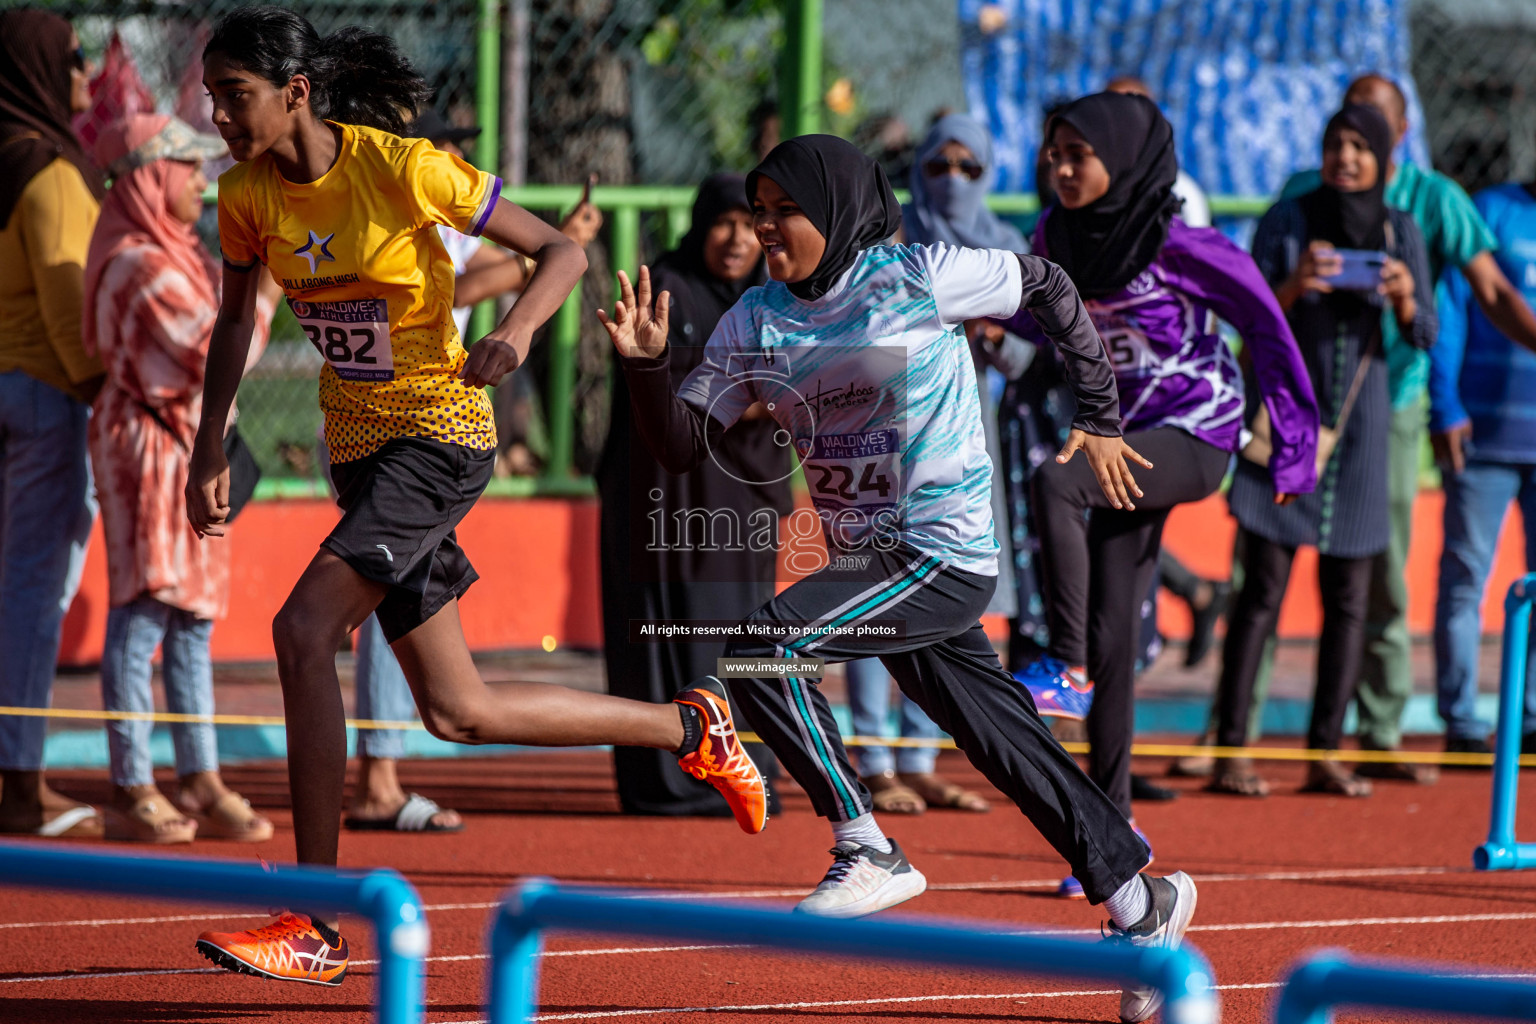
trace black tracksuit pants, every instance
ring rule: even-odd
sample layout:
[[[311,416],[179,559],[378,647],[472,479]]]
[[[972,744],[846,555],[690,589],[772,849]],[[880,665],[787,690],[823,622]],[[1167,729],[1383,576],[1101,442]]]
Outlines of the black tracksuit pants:
[[[1244,746],[1255,681],[1265,645],[1274,636],[1297,549],[1242,530],[1239,547],[1243,552],[1244,584],[1230,613],[1216,706],[1218,710],[1216,743],[1225,746]],[[1343,558],[1321,554],[1318,570],[1324,622],[1318,648],[1316,686],[1308,733],[1308,749],[1337,750],[1341,746],[1345,713],[1355,692],[1364,653],[1373,557]]]
[[[1133,474],[1144,492],[1134,511],[1113,509],[1081,452],[1065,465],[1049,461],[1038,469],[1033,481],[1050,655],[1073,666],[1084,665],[1096,688],[1087,721],[1090,775],[1127,817],[1131,816],[1131,752],[1134,730],[1134,683],[1136,659],[1140,646],[1141,607],[1156,571],[1163,527],[1174,506],[1203,499],[1219,487],[1231,455],[1174,427],[1126,434],[1124,441],[1154,464],[1152,471],[1133,466]]]
[[[1025,690],[1001,666],[978,621],[995,587],[995,578],[959,571],[902,543],[894,551],[862,550],[795,584],[754,613],[747,621],[772,625],[763,639],[732,641],[726,657],[748,658],[817,657],[833,663],[877,655],[905,693],[945,730],[993,785],[1012,799],[1071,868],[1093,903],[1100,903],[1146,866],[1150,852],[1123,816],[1052,737]],[[818,814],[835,821],[850,820],[872,809],[871,795],[851,768],[826,698],[810,679],[790,677],[729,680],[731,695],[749,723],[808,794]],[[860,637],[832,630],[863,622],[900,622],[905,629],[903,637]],[[816,624],[803,635],[792,627]]]

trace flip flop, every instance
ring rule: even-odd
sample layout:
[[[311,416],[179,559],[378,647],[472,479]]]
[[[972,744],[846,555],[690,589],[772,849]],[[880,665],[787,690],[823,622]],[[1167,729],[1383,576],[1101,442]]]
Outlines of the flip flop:
[[[39,826],[35,831],[36,836],[51,838],[96,837],[101,835],[103,830],[99,814],[95,808],[87,805],[80,805],[69,809]]]
[[[862,779],[871,792],[875,810],[884,814],[918,815],[925,813],[928,805],[921,795],[900,781],[893,769]]]
[[[405,802],[392,818],[364,819],[353,817],[345,817],[343,823],[348,830],[363,831],[433,832],[449,833],[463,831],[463,823],[453,826],[435,825],[431,819],[443,810],[436,802],[412,792]]]
[[[1371,796],[1373,791],[1372,783],[1340,765],[1330,762],[1319,762],[1312,766],[1304,783],[1297,792],[1301,793],[1333,795],[1359,799]]]
[[[991,811],[990,803],[980,794],[966,789],[958,784],[947,781],[932,773],[899,773],[898,778],[922,797],[930,807],[954,809],[975,813],[985,813]]]
[[[197,823],[180,812],[171,801],[158,794],[141,797],[128,811],[108,806],[104,817],[104,838],[110,840],[136,842],[154,845],[169,845],[191,843],[199,830]]]
[[[1217,765],[1209,782],[1205,788],[1205,792],[1251,798],[1263,798],[1269,795],[1270,790],[1267,782],[1255,772],[1251,758],[1227,758]]]
[[[197,837],[223,839],[243,842],[262,842],[272,837],[274,830],[272,822],[251,808],[249,801],[232,791],[227,791],[206,811],[185,811],[198,825]]]

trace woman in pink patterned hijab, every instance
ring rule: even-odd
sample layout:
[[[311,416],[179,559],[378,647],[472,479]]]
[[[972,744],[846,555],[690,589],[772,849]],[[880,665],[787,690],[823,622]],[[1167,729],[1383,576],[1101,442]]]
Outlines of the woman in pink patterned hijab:
[[[212,261],[193,228],[202,208],[202,159],[224,154],[221,140],[198,135],[181,122],[166,116],[136,115],[109,126],[95,142],[95,156],[113,179],[93,235],[86,267],[82,341],[106,368],[107,380],[95,402],[89,440],[107,547],[111,606],[102,666],[104,706],[111,710],[153,711],[151,658],[161,647],[167,704],[173,713],[213,713],[210,643],[213,620],[226,612],[229,580],[228,541],[199,541],[188,524],[183,497],[188,451],[199,420],[205,358],[219,302]],[[113,722],[107,726],[114,797],[106,816],[106,837],[160,844],[190,842],[195,834],[259,842],[271,836],[272,824],[222,783],[213,725],[184,723],[171,726],[179,786],[170,801],[153,784],[148,722]],[[267,297],[259,321],[268,326],[274,301]]]

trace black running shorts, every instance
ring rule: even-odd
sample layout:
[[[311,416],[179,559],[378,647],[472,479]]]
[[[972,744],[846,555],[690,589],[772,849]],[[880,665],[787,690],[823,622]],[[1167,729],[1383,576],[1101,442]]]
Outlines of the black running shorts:
[[[331,476],[344,514],[323,545],[362,575],[390,587],[376,611],[385,637],[390,643],[410,632],[468,589],[478,576],[455,539],[455,529],[486,487],[492,472],[494,453],[423,438],[395,438],[363,458],[331,465]]]

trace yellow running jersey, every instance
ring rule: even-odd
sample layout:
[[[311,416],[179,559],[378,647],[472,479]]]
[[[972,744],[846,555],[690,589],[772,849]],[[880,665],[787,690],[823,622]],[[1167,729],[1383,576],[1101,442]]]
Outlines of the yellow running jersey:
[[[220,243],[224,259],[235,267],[264,263],[282,287],[305,334],[327,361],[320,373],[319,397],[331,459],[337,463],[362,458],[395,437],[424,437],[481,450],[496,447],[492,408],[484,389],[466,387],[456,376],[467,357],[452,316],[455,272],[435,226],[442,224],[475,236],[482,231],[501,189],[501,180],[435,148],[426,140],[401,138],[366,127],[339,125],[342,136],[335,164],[317,181],[299,184],[283,179],[269,154],[235,166],[219,177],[218,204]]]

